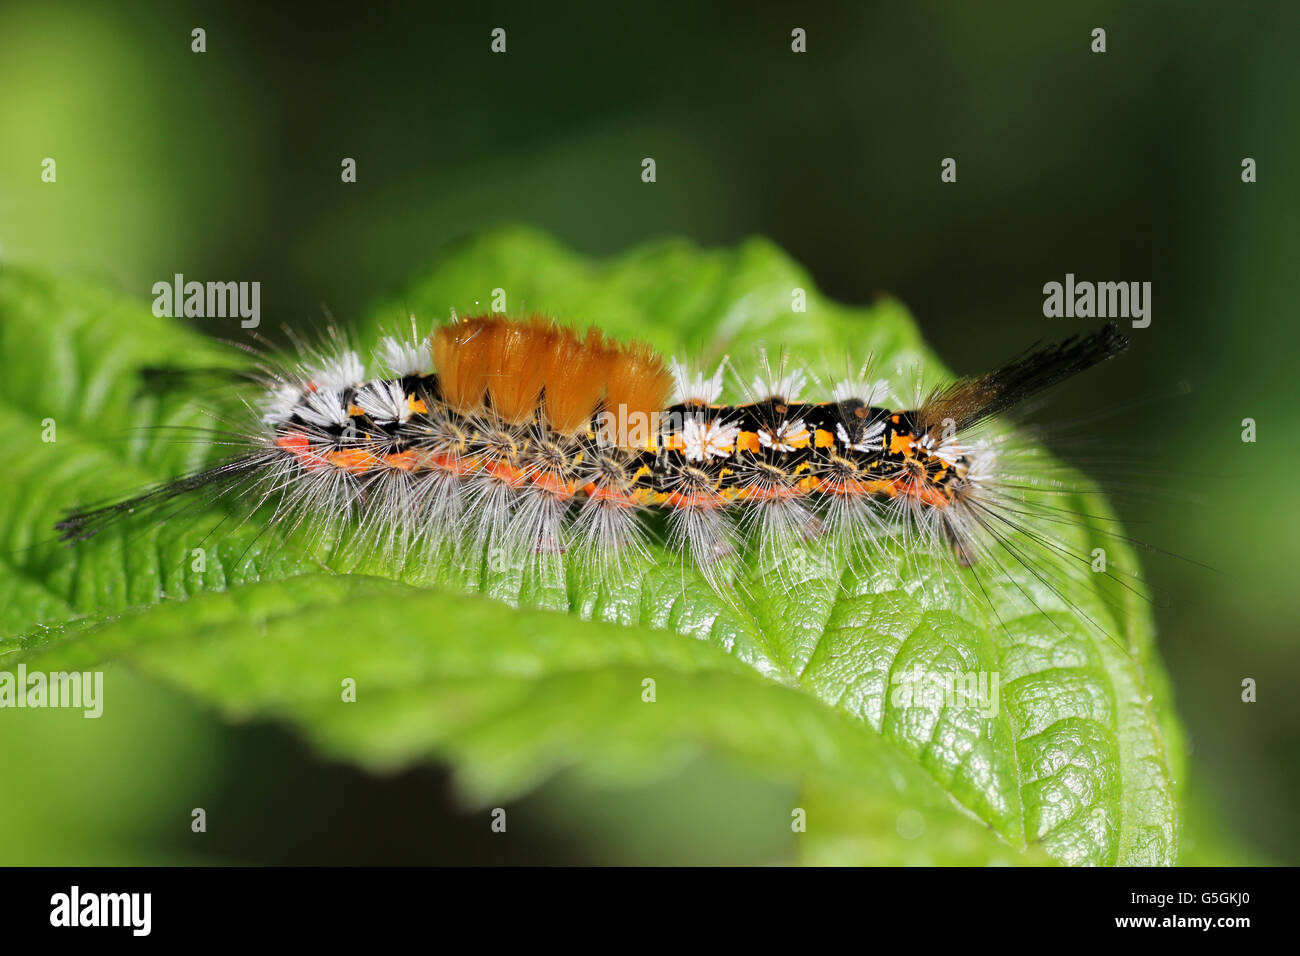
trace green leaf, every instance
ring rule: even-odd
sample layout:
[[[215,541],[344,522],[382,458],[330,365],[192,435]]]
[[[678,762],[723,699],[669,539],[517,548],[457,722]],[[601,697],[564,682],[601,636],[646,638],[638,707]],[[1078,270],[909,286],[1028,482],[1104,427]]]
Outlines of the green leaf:
[[[1033,862],[1169,864],[1175,859],[1182,742],[1144,605],[1127,592],[1118,611],[1089,588],[1065,596],[1120,639],[1102,637],[1028,572],[1013,572],[978,600],[949,565],[892,545],[866,568],[828,567],[809,553],[782,555],[775,575],[756,556],[744,567],[745,601],[723,601],[661,547],[644,575],[613,585],[570,563],[561,578],[412,559],[402,568],[351,530],[330,540],[267,533],[257,519],[232,529],[219,514],[120,528],[68,550],[49,543],[60,509],[201,463],[206,450],[134,426],[210,424],[191,397],[143,393],[135,370],[154,362],[230,363],[230,354],[170,320],[86,285],[8,269],[0,279],[3,354],[17,357],[1,413],[12,437],[11,495],[0,508],[3,560],[0,665],[58,670],[116,661],[175,685],[235,716],[288,720],[325,750],[375,768],[434,757],[454,765],[468,796],[483,801],[518,795],[566,766],[602,784],[641,782],[670,773],[698,753],[724,755],[778,778],[803,781],[807,831],[797,839],[811,862]],[[470,239],[447,252],[427,277],[376,309],[355,333],[363,347],[413,313],[424,321],[482,310],[503,289],[509,310],[539,310],[652,342],[666,352],[710,358],[784,345],[799,359],[876,354],[886,372],[918,366],[927,382],[944,377],[902,307],[888,299],[866,309],[842,307],[819,296],[808,275],[763,240],[708,252],[677,240],[643,247],[607,263],[584,260],[533,231],[511,228]],[[899,698],[891,691],[912,681],[972,673],[999,676],[999,706]],[[1111,566],[1136,569],[1133,553],[1101,532],[1101,518],[1082,518],[1066,539],[1085,555],[1103,539]],[[807,290],[807,313],[791,313],[792,290]],[[357,680],[357,703],[339,699],[344,678]],[[1020,590],[1030,592],[1046,614],[1026,612]],[[57,426],[57,442],[40,440],[48,418]],[[645,679],[655,680],[656,701],[641,700]],[[196,571],[195,548],[204,548],[207,567]]]

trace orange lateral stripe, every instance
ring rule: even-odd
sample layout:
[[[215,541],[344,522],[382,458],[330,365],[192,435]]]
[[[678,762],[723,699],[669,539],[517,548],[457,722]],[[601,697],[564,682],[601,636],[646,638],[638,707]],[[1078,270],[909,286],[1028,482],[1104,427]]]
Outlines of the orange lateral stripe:
[[[763,501],[784,500],[802,496],[803,492],[797,487],[753,487],[736,489],[736,497],[750,501]]]
[[[859,496],[877,494],[895,498],[899,493],[893,481],[872,480],[868,481],[838,480],[815,479],[815,489],[822,494],[849,496]]]
[[[687,495],[675,492],[667,495],[663,498],[663,503],[670,507],[679,508],[697,507],[707,509],[713,509],[722,507],[727,503],[722,497],[714,495]]]
[[[916,498],[924,503],[937,508],[946,508],[950,503],[949,499],[940,492],[931,484],[927,482],[913,482],[902,491],[906,495]]]
[[[478,462],[474,459],[462,456],[432,453],[425,456],[424,464],[429,467],[449,471],[458,475],[465,475],[470,474],[478,470]]]
[[[483,466],[485,471],[511,485],[519,485],[524,479],[524,473],[516,468],[498,461],[490,461]]]
[[[298,452],[307,450],[309,447],[309,441],[307,437],[301,433],[293,432],[278,436],[275,440],[276,445],[291,451]]]
[[[626,507],[634,507],[639,503],[640,499],[636,493],[629,494],[613,489],[598,485],[593,482],[586,485],[582,489],[586,495],[594,500],[609,502]]]
[[[375,458],[371,453],[363,450],[351,449],[347,450],[326,452],[323,457],[330,464],[345,471],[352,473],[363,473],[369,470],[375,463]]]
[[[553,473],[543,471],[535,474],[530,479],[532,484],[549,492],[561,499],[566,500],[572,497],[576,484],[563,482],[556,478]]]
[[[313,471],[328,467],[328,463],[310,449],[310,442],[306,435],[295,432],[277,436],[275,440],[276,445],[291,453],[305,470]]]

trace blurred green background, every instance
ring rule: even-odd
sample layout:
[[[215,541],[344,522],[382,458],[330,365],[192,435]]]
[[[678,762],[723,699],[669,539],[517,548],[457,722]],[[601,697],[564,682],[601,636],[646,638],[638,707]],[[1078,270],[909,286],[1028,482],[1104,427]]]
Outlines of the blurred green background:
[[[712,5],[663,1],[647,6],[474,5],[320,11],[290,5],[0,4],[0,263],[33,263],[90,274],[141,298],[170,275],[260,281],[266,325],[318,323],[324,307],[344,322],[424,268],[448,240],[507,220],[533,223],[580,251],[600,256],[664,234],[716,245],[763,233],[803,262],[828,294],[858,304],[885,290],[901,298],[954,371],[979,372],[1029,343],[1085,324],[1042,317],[1043,283],[1064,278],[1152,281],[1153,320],[1126,357],[1067,387],[1061,407],[1122,410],[1080,429],[1080,467],[1118,436],[1140,460],[1115,502],[1133,535],[1216,570],[1152,553],[1145,566],[1157,593],[1160,642],[1194,749],[1189,791],[1206,827],[1188,859],[1210,859],[1220,839],[1254,859],[1300,863],[1300,832],[1293,826],[1300,730],[1295,541],[1297,293],[1300,127],[1296,117],[1300,7],[1275,3],[997,4]],[[0,862],[759,862],[792,858],[789,832],[759,822],[786,817],[791,795],[719,764],[701,764],[654,790],[580,794],[563,778],[513,810],[508,842],[457,806],[444,774],[431,767],[384,780],[319,760],[287,732],[268,726],[232,727],[119,669],[105,679],[116,702],[98,723],[67,712],[7,713],[0,721]],[[202,841],[189,834],[189,807],[204,806],[213,822]],[[507,54],[488,52],[492,28],[507,29]],[[942,158],[957,159],[958,183],[939,183]],[[358,183],[340,183],[341,158],[357,159]],[[791,28],[807,30],[808,53],[790,52]],[[1107,53],[1089,52],[1093,27],[1107,29]],[[1259,681],[1258,703],[1240,702],[1244,677]],[[1258,161],[1258,183],[1241,183],[1242,158]],[[657,160],[657,183],[641,183],[641,158]],[[57,184],[41,183],[42,158],[57,160]],[[192,28],[207,30],[207,53],[190,52]],[[1258,443],[1241,443],[1244,417],[1258,421]]]

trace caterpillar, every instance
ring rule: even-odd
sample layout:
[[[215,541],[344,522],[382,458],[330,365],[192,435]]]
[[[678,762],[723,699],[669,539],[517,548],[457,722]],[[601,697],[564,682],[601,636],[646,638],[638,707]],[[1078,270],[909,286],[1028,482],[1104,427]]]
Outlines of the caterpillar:
[[[220,438],[237,449],[220,462],[121,500],[70,510],[56,526],[64,541],[83,541],[124,517],[185,501],[197,492],[271,510],[271,525],[337,525],[357,517],[380,544],[406,555],[414,541],[471,555],[493,547],[515,562],[577,551],[604,575],[628,574],[650,533],[646,515],[666,516],[666,541],[718,591],[727,588],[730,564],[748,545],[774,557],[797,542],[822,541],[846,561],[870,561],[871,542],[904,527],[966,568],[1003,549],[1025,562],[1007,534],[1028,529],[1049,553],[1057,548],[1028,525],[1034,513],[1000,461],[998,442],[983,436],[989,423],[1048,388],[1126,350],[1129,341],[1112,325],[1025,352],[989,374],[959,379],[927,393],[909,407],[888,400],[888,384],[873,380],[870,364],[834,383],[818,401],[803,396],[816,375],[760,353],[757,375],[741,385],[745,401],[722,404],[726,361],[710,376],[635,342],[619,342],[592,328],[582,332],[548,318],[488,314],[460,319],[422,335],[386,336],[375,347],[371,370],[339,336],[289,364],[265,364],[257,374],[261,391],[241,426]]]

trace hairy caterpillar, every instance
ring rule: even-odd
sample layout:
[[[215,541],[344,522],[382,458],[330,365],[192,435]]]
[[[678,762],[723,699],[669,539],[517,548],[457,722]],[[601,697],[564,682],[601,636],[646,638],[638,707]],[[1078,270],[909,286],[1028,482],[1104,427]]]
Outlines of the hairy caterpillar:
[[[804,399],[811,373],[761,358],[741,404],[721,404],[725,364],[712,375],[698,374],[642,345],[614,342],[592,328],[583,334],[540,316],[515,320],[493,314],[458,320],[425,336],[385,337],[375,350],[371,375],[355,351],[338,342],[289,366],[263,367],[260,397],[241,429],[220,439],[238,450],[221,462],[125,500],[70,511],[56,526],[65,540],[86,539],[129,513],[163,508],[196,492],[272,509],[271,524],[332,526],[357,517],[378,543],[405,555],[416,542],[473,556],[493,547],[517,563],[574,550],[605,575],[628,574],[647,534],[646,512],[665,513],[669,541],[718,591],[727,587],[730,562],[749,545],[776,557],[794,542],[821,541],[846,561],[870,561],[872,541],[902,529],[966,567],[1002,552],[1025,564],[1010,533],[1025,530],[1047,554],[1058,551],[1032,520],[1060,520],[1027,504],[1020,478],[1001,465],[997,439],[985,435],[989,422],[1032,396],[1123,351],[1128,343],[1113,324],[1022,355],[993,372],[935,389],[907,408],[886,402],[887,387],[864,370],[833,385],[821,401]]]

